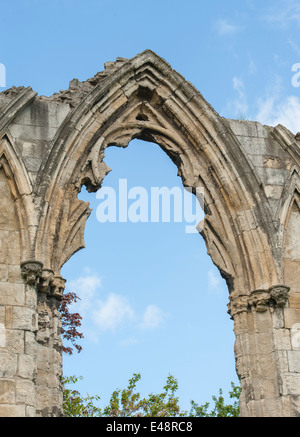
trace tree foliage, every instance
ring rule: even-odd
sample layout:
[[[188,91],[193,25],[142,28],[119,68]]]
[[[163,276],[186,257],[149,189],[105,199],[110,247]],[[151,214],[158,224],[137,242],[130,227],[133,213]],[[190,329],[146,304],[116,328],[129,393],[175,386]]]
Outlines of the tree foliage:
[[[64,387],[63,394],[63,412],[65,417],[101,417],[101,408],[96,407],[94,403],[100,400],[100,396],[90,396],[82,397],[80,393],[77,390],[68,388],[66,386],[71,384],[75,384],[78,382],[78,378],[76,376],[64,377],[63,380]],[[82,377],[79,378],[82,379]]]
[[[160,394],[151,394],[144,398],[136,390],[136,385],[142,376],[138,373],[131,378],[126,389],[117,389],[112,394],[109,403],[103,410],[94,404],[100,400],[100,396],[90,396],[82,397],[78,391],[66,388],[68,384],[74,384],[79,380],[75,376],[64,378],[63,408],[65,417],[238,417],[240,414],[238,401],[240,394],[240,388],[231,382],[232,389],[229,393],[230,398],[235,401],[231,404],[226,405],[221,388],[219,391],[219,396],[212,396],[213,404],[212,409],[209,402],[199,406],[196,402],[191,401],[191,408],[189,412],[181,410],[179,403],[179,398],[174,395],[178,389],[178,381],[171,375],[169,375],[163,390]]]
[[[81,352],[82,348],[77,342],[77,339],[84,337],[82,332],[78,332],[78,328],[81,326],[81,322],[82,318],[79,313],[70,313],[69,307],[72,303],[76,303],[80,298],[73,291],[68,293],[64,294],[59,306],[59,310],[61,314],[61,321],[62,325],[61,332],[62,338],[70,342],[74,346],[78,353]],[[65,354],[72,355],[73,353],[73,347],[63,345],[62,350]]]
[[[188,417],[240,417],[239,403],[239,399],[241,391],[240,387],[231,382],[232,390],[228,392],[231,399],[235,399],[233,403],[226,405],[222,389],[219,389],[219,396],[212,396],[212,400],[214,401],[214,405],[212,410],[208,412],[210,406],[209,402],[205,403],[206,404],[200,406],[193,401],[191,401],[191,409]]]
[[[103,410],[103,415],[109,417],[175,417],[180,414],[180,409],[178,403],[179,399],[174,395],[178,388],[177,380],[171,375],[168,376],[166,384],[163,388],[163,392],[157,395],[151,394],[146,398],[141,399],[141,395],[135,391],[137,382],[141,379],[141,374],[134,374],[130,380],[127,389],[120,390],[120,389],[114,391],[111,397],[109,405]]]
[[[240,414],[238,401],[240,394],[240,388],[231,382],[232,390],[228,392],[230,397],[234,402],[226,405],[221,388],[218,396],[212,396],[213,404],[211,409],[209,401],[201,406],[192,400],[190,411],[182,411],[179,405],[179,398],[175,396],[178,389],[178,381],[171,375],[169,375],[161,393],[157,394],[153,393],[142,399],[140,393],[136,392],[136,386],[141,377],[140,373],[136,373],[130,380],[126,389],[116,389],[112,394],[109,403],[103,410],[95,404],[101,400],[99,395],[93,396],[88,395],[84,397],[75,389],[66,388],[67,386],[76,384],[78,380],[77,376],[72,376],[63,378],[64,389],[63,392],[63,412],[65,417],[238,417]],[[77,330],[81,325],[82,317],[77,313],[70,312],[69,307],[72,303],[76,303],[80,298],[74,292],[64,294],[59,307],[61,314],[62,328],[61,332],[62,338],[70,342],[79,353],[83,349],[77,342],[78,339],[84,337],[82,333]],[[73,352],[73,347],[63,345],[62,351],[72,356]]]

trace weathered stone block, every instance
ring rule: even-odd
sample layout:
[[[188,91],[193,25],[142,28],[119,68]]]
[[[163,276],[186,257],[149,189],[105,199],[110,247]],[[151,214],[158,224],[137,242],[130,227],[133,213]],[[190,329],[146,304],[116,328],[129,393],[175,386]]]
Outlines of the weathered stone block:
[[[273,328],[276,329],[280,329],[285,328],[284,319],[284,310],[281,308],[276,307],[272,315],[273,323]]]
[[[37,343],[37,360],[38,364],[43,363],[48,363],[50,359],[50,349],[47,347],[39,343]]]
[[[256,400],[263,399],[273,399],[277,397],[278,395],[278,382],[276,378],[272,377],[272,375],[267,379],[261,380],[261,378],[253,378],[252,376],[252,380],[254,391],[254,395]]]
[[[279,157],[271,155],[264,155],[263,158],[263,164],[265,168],[282,169],[286,169],[287,165],[288,165],[289,159],[286,157]]]
[[[300,323],[300,310],[293,308],[284,308],[284,315],[285,327],[289,329],[293,328],[293,326],[299,323]]]
[[[15,307],[7,305],[5,308],[5,328],[8,329],[12,329],[13,327],[13,308]]]
[[[21,272],[20,265],[6,265],[0,264],[0,282],[3,282],[8,283],[6,282],[15,283],[19,283],[24,284],[24,280],[21,276]]]
[[[37,415],[36,409],[35,407],[27,406],[26,407],[26,417],[36,417]]]
[[[291,398],[291,409],[293,416],[298,417],[300,417],[300,412],[299,414],[300,408],[300,396],[298,395],[292,395]]]
[[[258,137],[257,124],[256,122],[246,122],[243,120],[228,120],[231,128],[234,134],[238,136],[250,137],[254,137],[256,138]]]
[[[278,200],[282,197],[281,196],[283,190],[283,186],[277,185],[265,185],[264,188],[267,198],[272,199]]]
[[[25,408],[26,408],[25,405],[15,405],[5,404],[1,404],[0,407],[0,417],[26,417]]]
[[[291,344],[290,331],[287,329],[277,329],[274,333],[274,340],[275,348],[278,350],[291,350]]]
[[[38,324],[36,311],[26,307],[17,307],[17,306],[13,308],[13,328],[16,329],[31,331],[37,331],[38,329]]]
[[[24,351],[26,355],[32,355],[36,356],[37,354],[37,346],[36,337],[34,332],[26,331],[25,332],[25,347]]]
[[[289,303],[291,308],[294,308],[300,310],[300,293],[291,292],[290,294]],[[300,323],[300,320],[299,321]]]
[[[293,411],[292,406],[291,396],[289,395],[282,396],[284,395],[281,396],[282,411],[282,415],[283,417],[287,417],[291,416],[291,411]]]
[[[270,134],[270,128],[267,126],[262,125],[261,123],[257,122],[256,125],[257,129],[257,133],[258,137],[263,138],[268,138]]]
[[[277,350],[276,353],[276,359],[281,373],[287,373],[289,372],[289,368],[287,355],[287,351],[283,350]]]
[[[45,413],[46,417],[48,415],[49,407],[49,395],[48,388],[43,385],[37,385],[36,388],[36,402],[37,410],[38,410],[42,413],[43,417]]]
[[[284,271],[284,275],[286,279],[287,284],[291,289],[291,293],[299,293],[300,291],[300,286],[298,278],[300,277],[300,263],[298,259],[285,258],[284,261],[283,267]]]
[[[18,379],[16,385],[16,402],[35,407],[36,403],[35,390],[35,386],[34,382],[26,380],[24,380]]]
[[[287,351],[288,361],[289,367],[289,371],[293,373],[300,373],[300,350],[298,351],[294,350],[292,351]]]
[[[36,357],[32,355],[28,355],[23,354],[19,355],[18,375],[23,378],[27,379],[32,380],[35,378],[37,370]]]
[[[300,374],[293,373],[295,374],[287,374],[285,378],[286,384],[286,394],[294,395],[298,396],[299,391],[300,387]]]
[[[37,301],[37,290],[33,287],[27,284],[25,292],[25,296],[26,306],[29,308],[35,309],[33,310],[36,311]]]
[[[287,178],[288,174],[288,171],[280,169],[268,168],[257,168],[257,172],[264,186],[268,186],[279,187],[279,186],[283,187]],[[269,196],[273,198],[275,197],[273,196]],[[274,188],[273,191],[275,190]]]
[[[9,279],[8,266],[4,265],[0,265],[0,282],[9,282]]]
[[[254,167],[263,167],[263,159],[261,154],[258,155],[247,153]]]
[[[42,386],[44,386],[48,388],[49,384],[49,379],[51,375],[50,374],[49,370],[49,366],[45,364],[46,365],[42,368],[38,367],[37,369],[36,384],[41,387]]]
[[[0,305],[0,324],[5,325],[5,307],[4,305]]]
[[[23,306],[25,303],[25,292],[24,285],[22,284],[11,283],[5,282],[0,282],[0,305],[18,305]]]
[[[256,155],[262,156],[262,155],[266,153],[266,143],[265,139],[262,138],[242,136],[243,137],[239,137],[239,140],[244,150],[248,155],[248,152],[251,156]]]
[[[270,398],[261,400],[261,412],[257,414],[257,417],[282,417],[282,406],[281,399],[279,396],[271,399]]]
[[[15,380],[11,379],[1,379],[0,382],[0,404],[14,404],[15,402]]]
[[[30,141],[37,140],[51,141],[56,133],[57,129],[47,126],[35,126],[19,125],[15,123],[11,124],[9,129],[10,133],[14,138],[25,141],[32,140]]]
[[[15,354],[4,352],[0,352],[0,378],[5,378],[7,379],[12,378],[16,375],[17,369],[18,358],[17,354]]]
[[[5,332],[5,347],[1,350],[15,354],[24,353],[24,332],[18,330],[6,329]]]
[[[20,263],[20,244],[19,246],[20,236],[19,231],[1,230],[0,249],[0,264],[10,264],[8,265]]]

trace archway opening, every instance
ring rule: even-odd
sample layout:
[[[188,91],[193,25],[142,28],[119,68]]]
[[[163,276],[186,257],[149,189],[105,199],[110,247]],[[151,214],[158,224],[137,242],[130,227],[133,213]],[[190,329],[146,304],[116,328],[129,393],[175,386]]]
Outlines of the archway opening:
[[[82,341],[83,351],[70,357],[64,356],[64,375],[79,374],[85,378],[80,384],[81,391],[100,395],[104,406],[115,387],[124,388],[133,373],[142,373],[142,379],[138,387],[143,395],[161,391],[169,372],[178,379],[180,404],[183,409],[189,410],[191,398],[202,405],[222,388],[226,394],[230,388],[230,381],[237,383],[233,346],[234,342],[233,325],[227,313],[228,293],[226,284],[207,254],[204,241],[199,234],[185,232],[187,222],[174,222],[174,216],[167,222],[141,222],[121,221],[101,223],[97,220],[97,210],[100,204],[97,194],[90,194],[83,188],[78,198],[90,202],[93,211],[86,225],[85,237],[86,249],[74,255],[63,268],[62,274],[67,280],[67,291],[74,291],[82,298],[77,308],[83,317],[83,331],[86,338]],[[155,144],[135,139],[125,148],[110,147],[106,149],[105,162],[112,170],[106,177],[99,192],[106,187],[113,188],[118,196],[121,180],[127,180],[127,190],[136,187],[144,187],[149,194],[151,187],[163,187],[183,189],[176,167],[165,153]]]

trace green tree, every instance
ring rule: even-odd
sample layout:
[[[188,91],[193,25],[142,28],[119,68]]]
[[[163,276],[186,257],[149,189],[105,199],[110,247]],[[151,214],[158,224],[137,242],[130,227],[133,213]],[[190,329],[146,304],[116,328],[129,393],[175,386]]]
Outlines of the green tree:
[[[67,388],[68,385],[73,385],[78,382],[78,378],[75,376],[71,376],[69,377],[64,377],[62,381],[64,385],[63,396],[63,413],[65,417],[101,417],[101,409],[95,406],[95,401],[100,401],[100,396],[93,396],[87,395],[86,397],[82,397],[78,391],[74,389]],[[81,376],[80,379],[84,379]]]
[[[181,410],[179,403],[179,398],[174,395],[178,389],[178,381],[170,374],[161,394],[152,394],[142,399],[140,393],[136,393],[136,385],[141,378],[141,374],[133,374],[126,389],[117,389],[112,394],[109,403],[102,411],[99,407],[95,406],[95,401],[100,401],[100,396],[90,396],[82,397],[78,391],[67,389],[65,385],[74,384],[79,380],[75,376],[64,378],[64,395],[63,408],[65,417],[238,417],[240,414],[238,401],[240,394],[240,388],[231,382],[232,390],[229,392],[230,398],[235,401],[231,404],[226,405],[222,390],[219,390],[219,396],[211,396],[214,404],[211,410],[209,401],[200,406],[195,402],[191,400],[191,408],[189,412]]]
[[[142,400],[140,394],[135,392],[137,383],[141,378],[141,374],[134,374],[130,380],[127,389],[120,390],[120,389],[114,391],[111,397],[109,405],[104,409],[103,416],[112,417],[176,417],[180,412],[180,408],[178,404],[179,399],[174,395],[178,388],[178,384],[176,379],[173,376],[169,375],[163,392],[157,395],[151,394]]]
[[[236,400],[231,404],[225,405],[225,402],[222,389],[219,389],[219,397],[213,396],[211,397],[214,402],[214,406],[212,410],[208,412],[209,406],[209,402],[205,403],[206,404],[200,406],[193,401],[191,401],[191,409],[189,415],[191,417],[240,417],[239,403],[239,399],[241,391],[240,387],[231,382],[232,389],[229,393],[230,398]]]

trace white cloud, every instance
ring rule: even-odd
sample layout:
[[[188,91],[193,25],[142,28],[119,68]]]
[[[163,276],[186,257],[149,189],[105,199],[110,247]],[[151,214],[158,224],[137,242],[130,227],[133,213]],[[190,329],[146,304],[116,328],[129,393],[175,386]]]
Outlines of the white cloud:
[[[98,290],[102,288],[102,282],[100,278],[97,274],[91,274],[88,270],[84,269],[90,274],[83,276],[71,281],[68,285],[68,289],[75,292],[80,298],[80,299],[74,306],[77,312],[83,316],[85,322],[90,321],[94,324],[94,328],[89,327],[89,332],[93,332],[93,337],[96,338],[99,327],[101,331],[108,330],[114,330],[122,324],[123,322],[131,320],[134,316],[134,312],[127,299],[122,295],[111,293],[103,298],[104,290]]]
[[[231,24],[226,20],[225,19],[221,19],[216,22],[215,21],[214,27],[220,36],[231,35],[235,33],[239,30],[239,27],[235,25]]]
[[[251,119],[255,120],[265,125],[274,126],[281,124],[295,134],[300,130],[300,98],[294,95],[286,96],[284,93],[284,88],[282,82],[282,78],[275,74],[265,94],[265,97],[258,99],[256,103],[256,109],[252,111]],[[242,79],[238,77],[233,77],[233,88],[237,94],[237,98],[228,104],[229,117],[236,118],[243,116],[243,118],[248,119],[248,106],[246,88]]]
[[[127,299],[123,296],[112,293],[107,297],[106,301],[98,301],[97,306],[92,312],[92,316],[93,320],[98,327],[102,330],[111,330],[113,331],[117,328],[123,323],[127,321],[133,320],[135,315],[133,309]]]
[[[270,96],[265,99],[261,99],[259,102],[259,107],[257,115],[256,120],[263,124],[271,126],[275,126],[281,124],[287,128],[293,133],[296,134],[300,129],[300,99],[295,96],[290,96],[280,99],[276,96]]]
[[[288,38],[288,42],[298,56],[300,56],[300,48],[293,40],[289,39]]]
[[[244,98],[245,96],[245,86],[242,80],[243,79],[241,79],[237,77],[233,77],[233,87],[238,93],[240,98]]]
[[[68,283],[68,290],[76,293],[81,299],[75,304],[78,312],[83,316],[88,312],[91,306],[97,297],[97,290],[102,287],[102,282],[99,276],[95,274],[91,274],[87,276],[83,276],[69,282]]]
[[[143,318],[143,320],[140,326],[143,329],[154,329],[158,327],[162,324],[164,320],[166,315],[158,306],[154,305],[148,305],[145,311]]]
[[[242,79],[237,77],[233,77],[232,81],[233,87],[237,94],[237,98],[232,101],[228,104],[229,117],[234,118],[241,118],[239,117],[247,118],[248,108],[247,98],[246,93],[246,89],[244,83]]]
[[[264,17],[267,21],[277,25],[281,27],[285,27],[291,24],[291,22],[295,23],[300,26],[300,4],[298,0],[284,0],[280,2],[280,6],[276,8],[276,7],[272,6],[272,10]]]
[[[133,336],[131,337],[129,337],[119,342],[119,345],[123,347],[133,346],[141,342],[140,341],[138,338],[137,338]]]
[[[86,269],[85,268],[86,275],[73,280],[68,283],[68,291],[73,291],[81,298],[78,302],[72,305],[72,311],[76,311],[83,317],[84,331],[84,335],[94,342],[97,342],[104,331],[116,332],[120,328],[131,326],[134,329],[140,329],[144,330],[158,328],[162,324],[165,319],[166,315],[157,305],[148,305],[142,314],[137,314],[126,296],[115,293],[106,293],[103,287],[101,278],[97,275]],[[130,336],[126,339],[118,342],[120,346],[127,346],[137,344],[140,340],[134,336]]]

